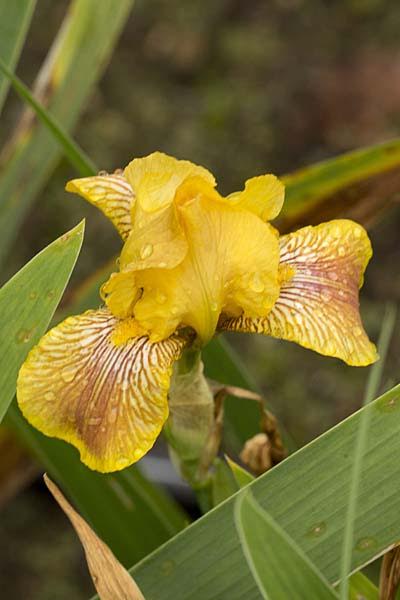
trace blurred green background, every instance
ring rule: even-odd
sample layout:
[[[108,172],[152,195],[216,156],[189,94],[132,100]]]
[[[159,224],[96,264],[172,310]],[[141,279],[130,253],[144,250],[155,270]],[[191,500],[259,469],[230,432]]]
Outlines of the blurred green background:
[[[216,175],[222,193],[240,189],[245,178],[268,172],[280,174],[354,148],[390,139],[400,134],[400,4],[392,0],[345,0],[328,3],[316,0],[255,0],[185,1],[137,0],[112,58],[75,131],[75,137],[100,168],[111,171],[126,164],[132,158],[158,150],[205,165]],[[279,418],[300,446],[354,411],[360,405],[367,370],[351,368],[288,343],[259,337],[231,336],[232,341]],[[78,543],[68,523],[38,483],[3,505],[0,523],[0,588],[4,598],[37,600],[89,598],[92,590]],[[3,279],[11,275],[40,249],[85,216],[88,220],[84,246],[69,289],[119,251],[119,238],[102,215],[79,198],[63,192],[64,183],[75,174],[66,162],[61,163],[26,219],[9,259]],[[385,300],[399,300],[400,212],[395,206],[371,231],[374,253],[362,295],[362,313],[371,338],[377,339]],[[68,1],[39,0],[17,73],[30,86],[64,17]],[[11,93],[3,115],[0,142],[4,144],[21,115],[22,103]],[[398,371],[400,343],[397,330],[385,371],[384,387],[389,386]]]

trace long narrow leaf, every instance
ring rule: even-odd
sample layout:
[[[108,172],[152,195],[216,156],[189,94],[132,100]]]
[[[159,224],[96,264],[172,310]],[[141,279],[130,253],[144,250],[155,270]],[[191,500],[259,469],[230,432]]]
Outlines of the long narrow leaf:
[[[36,0],[19,0],[15,3],[8,0],[0,0],[0,57],[9,69],[13,71],[18,60],[31,20],[36,3]],[[9,88],[9,80],[0,74],[0,114]]]
[[[97,170],[93,162],[56,120],[49,111],[44,108],[34,97],[22,81],[8,69],[6,65],[0,58],[0,70],[3,74],[11,83],[18,94],[34,111],[39,118],[53,135],[58,142],[65,156],[82,176],[89,176],[94,174]]]
[[[357,572],[350,577],[349,584],[349,600],[379,600],[379,592],[377,587],[361,572]]]
[[[355,525],[355,542],[351,569],[356,570],[383,552],[400,537],[399,513],[400,509],[400,471],[398,467],[398,458],[400,451],[400,384],[297,452],[248,486],[259,503],[287,533],[332,584],[339,579],[344,523],[351,475],[352,453],[363,411],[371,411],[373,426],[368,437],[362,469],[362,486]],[[131,572],[145,596],[157,600],[193,598],[193,581],[203,600],[228,597],[232,600],[259,600],[259,592],[244,561],[236,535],[233,518],[234,497],[224,502],[143,561]]]
[[[349,583],[347,578],[351,568],[351,560],[353,549],[353,538],[354,526],[359,490],[361,481],[362,463],[367,440],[368,430],[370,426],[371,415],[371,411],[365,411],[361,420],[356,442],[353,461],[348,505],[346,515],[341,562],[341,575],[340,596],[341,600],[347,600],[348,596]],[[385,314],[379,341],[378,348],[380,360],[374,364],[370,371],[363,404],[365,405],[372,401],[378,391],[389,344],[394,328],[396,316],[396,311],[393,306],[389,306]]]
[[[302,551],[274,520],[252,497],[250,493],[244,492],[236,499],[234,515],[236,528],[239,535],[242,550],[246,559],[247,563],[262,596],[266,600],[303,600],[307,598],[314,598],[320,600],[332,600],[338,597],[332,588]]]
[[[84,222],[56,240],[37,255],[28,263],[8,282],[0,290],[0,422],[14,396],[18,371],[28,352],[38,341],[45,331],[61,298],[74,266],[81,247],[84,229]]]
[[[395,139],[385,143],[346,153],[339,156],[296,171],[283,177],[286,187],[285,201],[278,226],[281,231],[292,230],[305,225],[317,223],[337,217],[349,217],[368,225],[397,198],[400,180],[400,139]]]
[[[96,82],[102,73],[123,25],[130,11],[133,0],[101,0],[73,0],[67,15],[42,70],[39,74],[40,90],[47,92],[39,95],[42,101],[46,98],[46,106],[53,117],[66,131],[71,131],[78,119]],[[35,120],[24,118],[17,136],[3,152],[0,169],[0,263],[4,260],[11,245],[15,239],[19,227],[28,209],[47,180],[62,154],[59,144],[45,125]]]

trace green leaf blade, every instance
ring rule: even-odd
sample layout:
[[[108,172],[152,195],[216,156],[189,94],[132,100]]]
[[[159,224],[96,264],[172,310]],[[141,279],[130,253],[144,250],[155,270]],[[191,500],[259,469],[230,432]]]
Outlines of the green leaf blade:
[[[16,2],[9,2],[9,0],[0,0],[0,57],[8,68],[13,71],[15,67],[22,49],[23,45],[33,14],[36,3],[36,0],[19,0]],[[0,113],[1,113],[7,94],[9,87],[9,79],[0,74]]]
[[[350,577],[349,582],[349,600],[379,600],[379,591],[377,587],[361,572],[357,572]]]
[[[134,0],[104,0],[100,3],[96,0],[73,0],[64,21],[38,77],[46,94],[46,108],[66,132],[70,132],[75,125],[87,101],[95,83],[103,72],[119,34],[129,14]],[[27,211],[46,182],[63,153],[57,140],[44,124],[28,119],[28,125],[21,129],[2,154],[0,170],[0,262],[4,261]]]
[[[271,517],[267,512],[262,509],[247,491],[239,495],[235,503],[235,524],[248,565],[262,595],[265,600],[303,600],[307,597],[322,600],[332,600],[338,598],[333,590],[309,560],[285,532]]]
[[[381,554],[400,538],[399,513],[400,509],[398,456],[400,451],[400,385],[398,385],[291,456],[248,486],[257,501],[288,534],[332,584],[339,580],[344,523],[351,473],[352,451],[363,411],[371,410],[373,426],[368,437],[362,472],[360,496],[355,524],[354,549],[351,570],[357,570]],[[259,600],[259,592],[243,559],[233,521],[234,496],[214,509],[144,560],[131,571],[145,596],[156,600],[191,599],[194,580],[203,600],[228,597],[232,600]],[[170,565],[166,573],[166,562]]]
[[[237,484],[241,489],[250,483],[256,479],[252,474],[228,457],[226,455],[226,460],[228,465],[231,470]]]
[[[365,411],[361,419],[354,450],[354,459],[353,461],[348,503],[346,514],[343,541],[343,547],[341,559],[341,575],[340,596],[341,600],[347,600],[349,590],[348,575],[350,574],[352,553],[354,524],[361,480],[362,462],[364,458],[364,454],[368,432],[370,426],[371,415],[371,411]],[[383,321],[378,346],[378,350],[380,359],[371,367],[367,383],[363,404],[366,405],[374,398],[378,391],[390,341],[396,321],[396,311],[394,306],[388,305]]]
[[[29,351],[39,340],[46,330],[59,302],[70,277],[81,247],[84,233],[84,221],[56,240],[39,253],[0,289],[0,313],[1,317],[0,340],[0,421],[1,421],[14,395],[18,371]]]
[[[278,224],[279,231],[290,231],[305,225],[315,224],[337,217],[348,217],[368,224],[396,199],[398,191],[398,176],[400,169],[400,139],[395,139],[390,141],[346,153],[299,170],[283,177],[286,189],[284,206]]]

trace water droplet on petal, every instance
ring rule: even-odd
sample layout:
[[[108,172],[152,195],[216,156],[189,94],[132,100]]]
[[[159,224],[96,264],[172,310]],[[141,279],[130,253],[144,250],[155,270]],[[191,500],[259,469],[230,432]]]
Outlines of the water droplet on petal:
[[[68,366],[61,370],[61,378],[62,378],[64,382],[69,383],[73,381],[76,375],[76,371],[77,371],[76,367],[72,366]]]
[[[167,295],[160,291],[159,290],[156,294],[156,299],[157,303],[162,304],[164,304],[167,300]]]
[[[212,301],[210,305],[210,308],[212,312],[217,312],[218,308],[218,306],[217,302],[213,301]]]
[[[295,321],[300,325],[303,324],[303,316],[300,314],[296,313],[294,316]]]
[[[96,195],[105,195],[106,193],[106,189],[102,186],[97,185],[92,188],[92,193]]]
[[[121,457],[117,459],[116,464],[116,465],[118,469],[122,469],[128,465],[130,461],[129,458],[125,457]]]
[[[321,293],[322,300],[325,302],[327,302],[331,300],[331,295],[329,291],[324,289]]]
[[[98,426],[101,422],[102,421],[101,417],[90,417],[87,422],[89,426]]]
[[[167,267],[167,263],[163,261],[159,263],[158,262],[158,267],[161,268],[165,268]]]
[[[260,293],[264,291],[265,287],[265,286],[261,278],[259,273],[255,273],[251,278],[249,284],[250,289],[254,292],[256,293]]]
[[[339,246],[338,251],[339,256],[341,256],[341,257],[345,256],[346,252],[346,250],[344,246]]]
[[[50,391],[49,391],[44,394],[44,399],[49,402],[50,402],[55,400],[55,396],[54,392]]]
[[[108,416],[108,421],[110,424],[114,424],[117,419],[118,413],[118,408],[116,407],[112,407],[114,408],[111,408],[109,413]]]
[[[153,251],[153,245],[151,244],[145,244],[140,250],[140,257],[143,261],[144,260],[148,258],[152,255]]]
[[[328,278],[334,281],[336,281],[340,278],[339,277],[337,273],[338,272],[332,271],[328,271],[327,274]]]
[[[122,390],[125,391],[127,391],[129,388],[129,381],[125,379],[125,380],[122,381],[120,385]]]

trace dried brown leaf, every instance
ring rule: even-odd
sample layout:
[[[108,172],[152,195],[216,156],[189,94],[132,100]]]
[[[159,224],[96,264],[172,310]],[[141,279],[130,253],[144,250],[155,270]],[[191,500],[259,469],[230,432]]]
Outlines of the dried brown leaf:
[[[379,600],[395,600],[397,591],[400,584],[400,546],[396,546],[384,555],[380,572],[379,595]]]
[[[55,484],[54,484],[45,473],[44,477],[45,483],[55,499],[71,522],[84,548],[89,570],[94,584],[101,600],[145,600],[140,590],[125,568],[120,564],[106,544],[97,536],[86,522],[72,507]]]

